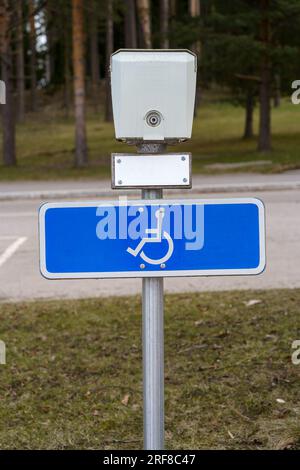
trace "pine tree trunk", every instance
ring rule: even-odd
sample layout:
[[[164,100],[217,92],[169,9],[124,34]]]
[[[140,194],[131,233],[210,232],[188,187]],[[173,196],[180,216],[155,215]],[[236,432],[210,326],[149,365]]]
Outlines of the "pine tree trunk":
[[[274,78],[275,80],[275,88],[274,103],[274,107],[276,108],[280,107],[281,103],[281,84],[280,75],[278,74],[276,74]]]
[[[169,25],[172,32],[176,27],[177,11],[177,1],[175,0],[169,0],[169,12],[170,10],[169,19]],[[169,47],[174,48],[178,47],[175,39],[171,33],[171,36],[169,40]]]
[[[15,126],[14,111],[13,88],[13,68],[12,63],[11,38],[11,12],[9,9],[9,4],[7,0],[1,0],[0,5],[0,54],[2,78],[6,86],[6,104],[1,105],[3,122],[3,164],[6,166],[16,166],[15,138]]]
[[[268,15],[270,7],[270,0],[261,0],[261,42],[263,47],[261,61],[261,77],[259,98],[260,102],[259,138],[258,145],[258,150],[261,151],[266,152],[271,150],[271,90],[271,77],[269,53],[270,31],[270,24]]]
[[[195,18],[200,17],[201,11],[201,9],[200,0],[189,0],[189,12],[192,18]],[[195,54],[197,55],[198,59],[199,59],[201,52],[201,44],[199,39],[197,42],[192,45],[192,49]]]
[[[246,106],[245,121],[245,125],[243,138],[245,139],[249,139],[253,137],[254,133],[253,132],[253,120],[254,102],[254,98],[253,93],[250,89],[247,93],[246,100]]]
[[[37,111],[37,96],[36,91],[37,87],[36,68],[37,63],[36,60],[36,36],[35,21],[34,12],[35,8],[33,0],[29,0],[28,4],[30,31],[29,35],[30,47],[30,76],[31,98],[31,111]]]
[[[23,29],[23,13],[22,9],[23,1],[21,0],[17,0],[16,5],[17,28],[16,35],[16,64],[17,86],[17,116],[19,122],[23,122],[25,117],[25,86],[24,63],[24,52]]]
[[[170,2],[170,15],[171,17],[175,17],[177,12],[177,0],[169,0]]]
[[[136,14],[135,1],[133,0],[125,0],[126,7],[125,12],[125,48],[129,48],[136,49],[137,47],[137,35]]]
[[[53,56],[54,58],[53,43],[54,43],[53,38],[53,14],[51,9],[51,5],[48,1],[45,6],[46,28],[47,50],[45,60],[46,76],[46,80],[48,84],[52,81],[54,74],[54,63]],[[63,14],[65,18],[65,13],[63,10]]]
[[[64,100],[65,114],[67,118],[69,115],[70,106],[71,100],[71,85],[70,62],[70,48],[69,33],[68,28],[65,28],[64,33]]]
[[[72,14],[73,36],[73,62],[74,84],[75,125],[75,166],[82,167],[86,165],[88,158],[86,136],[85,109],[85,67],[84,44],[83,15],[83,0],[72,0]]]
[[[98,92],[100,80],[100,65],[99,61],[98,38],[98,20],[95,0],[91,0],[90,5],[89,17],[90,33],[90,56],[91,74],[92,96],[93,103],[95,112],[99,112],[98,96]]]
[[[200,17],[201,9],[200,0],[189,0],[189,12],[192,18],[195,18]],[[199,66],[201,51],[201,44],[200,40],[198,40],[191,46],[191,50],[196,54],[197,58],[197,65]],[[197,115],[198,106],[199,106],[201,98],[201,91],[198,83],[197,82],[196,89],[195,104],[194,113],[194,117],[198,116]]]
[[[200,0],[189,0],[189,12],[192,18],[195,18],[200,17],[201,11],[201,7]],[[199,59],[201,52],[201,44],[199,39],[197,42],[192,45],[192,49],[195,53]]]
[[[168,36],[169,24],[169,0],[160,0],[160,28],[161,44],[161,48],[164,49],[168,49],[169,47],[169,40]]]
[[[189,0],[189,8],[190,14],[193,18],[194,17],[200,16],[200,0]]]
[[[143,34],[144,46],[147,50],[152,48],[151,24],[150,5],[149,0],[137,0],[137,7],[140,21],[141,27]]]
[[[108,123],[113,121],[112,103],[111,91],[110,76],[110,59],[113,52],[114,44],[114,36],[113,13],[113,0],[107,0],[107,9],[106,32],[106,77],[105,75],[106,92],[105,119]]]

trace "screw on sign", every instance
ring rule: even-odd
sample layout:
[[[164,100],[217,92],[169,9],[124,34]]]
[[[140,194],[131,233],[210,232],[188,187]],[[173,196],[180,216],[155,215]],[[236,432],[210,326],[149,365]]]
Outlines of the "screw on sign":
[[[265,266],[265,236],[264,205],[259,199],[251,198],[194,200],[190,199],[164,200],[162,194],[164,188],[191,188],[191,154],[166,154],[166,145],[186,140],[191,137],[195,97],[197,64],[195,54],[185,50],[119,50],[111,56],[111,81],[115,134],[117,139],[137,146],[138,154],[112,154],[112,189],[142,188],[142,200],[129,200],[123,197],[117,201],[56,203],[44,204],[40,209],[39,217],[40,249],[40,272],[48,279],[116,278],[133,277],[142,277],[143,357],[144,440],[144,449],[155,450],[164,449],[164,380],[163,277],[187,276],[248,275],[261,273]]]

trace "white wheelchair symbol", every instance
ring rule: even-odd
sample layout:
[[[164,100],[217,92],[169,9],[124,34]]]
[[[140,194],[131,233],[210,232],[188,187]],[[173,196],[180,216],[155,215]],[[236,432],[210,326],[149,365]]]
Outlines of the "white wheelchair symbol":
[[[165,208],[160,208],[155,212],[155,216],[157,220],[157,228],[149,228],[145,230],[145,234],[150,234],[155,236],[143,238],[141,240],[135,249],[128,247],[126,251],[135,257],[139,254],[142,259],[146,262],[153,265],[161,264],[166,262],[172,255],[174,248],[174,244],[172,239],[170,235],[166,231],[162,231],[162,223],[165,213]],[[168,243],[168,251],[164,256],[159,259],[154,259],[150,258],[146,255],[142,249],[146,243],[160,243],[164,237]],[[144,208],[140,208],[140,212],[142,212]]]

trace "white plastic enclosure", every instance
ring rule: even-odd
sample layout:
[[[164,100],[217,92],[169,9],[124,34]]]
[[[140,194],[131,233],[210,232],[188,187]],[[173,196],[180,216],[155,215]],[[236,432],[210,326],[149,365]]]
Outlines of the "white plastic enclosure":
[[[113,112],[116,139],[132,142],[146,141],[159,142],[164,141],[168,142],[185,140],[191,138],[194,109],[196,85],[197,61],[195,54],[187,50],[131,50],[121,49],[111,55],[111,81]]]
[[[121,154],[112,154],[112,189],[118,189],[141,188],[191,188],[191,153],[174,153],[172,154],[153,155]]]

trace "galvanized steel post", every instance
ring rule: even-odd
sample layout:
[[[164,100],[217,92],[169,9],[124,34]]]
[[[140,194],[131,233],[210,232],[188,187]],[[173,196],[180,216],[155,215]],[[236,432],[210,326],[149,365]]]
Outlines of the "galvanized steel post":
[[[155,278],[143,278],[142,298],[143,336],[143,389],[144,411],[144,448],[147,450],[158,450],[164,448],[164,317],[163,278]],[[166,144],[141,144],[138,148],[139,153],[165,153]],[[142,199],[158,199],[163,198],[162,189],[146,189],[142,191]]]

